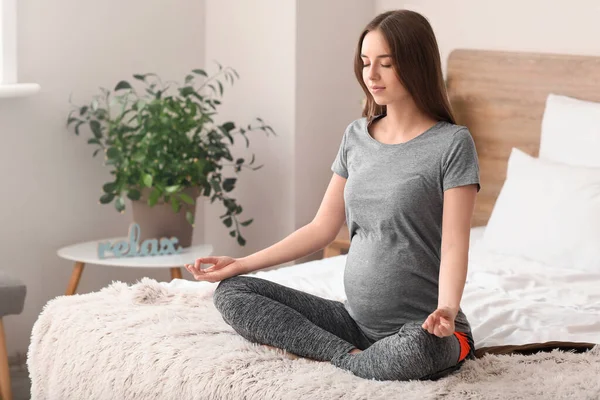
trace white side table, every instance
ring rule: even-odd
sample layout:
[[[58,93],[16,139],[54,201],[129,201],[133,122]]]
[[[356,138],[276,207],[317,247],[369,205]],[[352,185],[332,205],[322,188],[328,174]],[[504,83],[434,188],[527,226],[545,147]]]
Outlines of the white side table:
[[[61,248],[57,252],[59,257],[76,262],[65,294],[70,295],[75,293],[85,265],[87,263],[92,264],[132,268],[170,268],[171,274],[171,279],[181,279],[181,266],[194,263],[197,258],[204,257],[211,255],[213,250],[213,246],[208,244],[197,245],[183,248],[181,253],[170,255],[129,257],[115,258],[117,257],[98,258],[98,244],[101,242],[109,242],[114,243],[121,240],[127,241],[128,237],[119,237],[76,244]]]

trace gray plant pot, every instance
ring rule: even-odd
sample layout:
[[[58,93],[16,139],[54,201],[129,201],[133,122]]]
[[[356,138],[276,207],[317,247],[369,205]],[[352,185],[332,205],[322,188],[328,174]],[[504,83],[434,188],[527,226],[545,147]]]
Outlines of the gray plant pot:
[[[181,207],[178,213],[174,213],[169,203],[165,204],[162,199],[151,207],[147,204],[147,199],[152,190],[145,187],[142,191],[140,200],[132,201],[132,207],[133,219],[135,223],[139,224],[141,233],[139,241],[140,245],[145,239],[168,237],[168,238],[175,237],[179,238],[178,245],[174,248],[191,246],[193,235],[193,228],[186,219],[186,211],[191,211],[195,218],[195,214],[196,205],[189,205],[181,201]],[[200,191],[197,187],[185,189],[182,191],[194,199],[199,197]],[[195,219],[195,226],[200,222]]]

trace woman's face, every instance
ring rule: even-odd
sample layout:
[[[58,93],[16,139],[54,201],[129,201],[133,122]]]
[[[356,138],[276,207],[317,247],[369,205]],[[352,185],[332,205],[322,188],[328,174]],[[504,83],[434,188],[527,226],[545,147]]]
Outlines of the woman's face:
[[[388,105],[404,98],[409,95],[401,83],[395,71],[393,64],[393,59],[387,43],[384,37],[378,29],[367,33],[363,40],[361,50],[361,56],[363,63],[363,80],[373,97],[375,101],[378,105]]]

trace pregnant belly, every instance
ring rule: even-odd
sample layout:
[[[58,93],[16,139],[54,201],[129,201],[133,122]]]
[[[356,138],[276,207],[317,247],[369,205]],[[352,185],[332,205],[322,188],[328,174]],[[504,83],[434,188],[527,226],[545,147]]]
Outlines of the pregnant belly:
[[[386,242],[381,240],[355,236],[348,252],[344,274],[344,284],[347,297],[347,305],[354,319],[362,325],[375,330],[392,329],[411,319],[424,318],[436,307],[437,297],[437,283],[436,274],[425,260],[419,260],[418,254],[405,247]]]

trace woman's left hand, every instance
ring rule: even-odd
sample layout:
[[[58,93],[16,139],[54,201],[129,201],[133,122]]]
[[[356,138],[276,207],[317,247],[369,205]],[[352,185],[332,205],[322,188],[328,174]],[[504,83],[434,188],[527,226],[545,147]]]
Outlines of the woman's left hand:
[[[439,337],[443,337],[450,336],[454,333],[455,329],[455,325],[454,321],[457,314],[450,308],[442,307],[444,308],[437,308],[434,312],[430,314],[421,327],[429,332],[429,333],[434,334]]]

